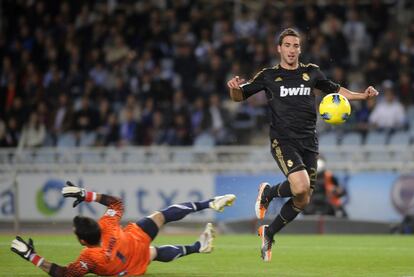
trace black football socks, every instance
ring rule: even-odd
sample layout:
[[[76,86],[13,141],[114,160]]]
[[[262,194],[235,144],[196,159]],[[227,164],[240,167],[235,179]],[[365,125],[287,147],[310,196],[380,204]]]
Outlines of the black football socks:
[[[301,211],[301,209],[300,209],[294,205],[292,197],[283,205],[281,209],[279,214],[270,225],[266,229],[266,235],[271,238],[278,232],[286,225],[294,219]]]
[[[277,185],[270,187],[270,188],[266,193],[265,195],[269,201],[270,202],[273,198],[277,197],[281,198],[288,197],[292,197],[293,195],[291,189],[290,184],[288,180],[283,181],[285,182],[280,183]]]

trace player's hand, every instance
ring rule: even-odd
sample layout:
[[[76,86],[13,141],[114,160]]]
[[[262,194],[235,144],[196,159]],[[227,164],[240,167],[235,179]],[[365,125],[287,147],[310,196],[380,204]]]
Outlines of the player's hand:
[[[16,237],[12,242],[11,247],[11,251],[12,251],[19,255],[28,261],[30,261],[30,258],[31,254],[35,254],[35,250],[34,248],[33,241],[30,237],[28,242],[25,242],[20,236],[16,236]]]
[[[240,89],[240,85],[246,82],[245,79],[242,79],[238,76],[233,77],[235,78],[230,79],[227,83],[228,88],[233,89]]]
[[[62,193],[64,197],[72,197],[77,199],[73,202],[73,207],[75,207],[80,203],[84,201],[86,196],[86,190],[75,185],[69,181],[68,182],[67,180],[66,185],[68,185],[62,188]]]
[[[374,97],[376,97],[379,93],[373,86],[369,86],[364,92],[365,96],[366,99]]]

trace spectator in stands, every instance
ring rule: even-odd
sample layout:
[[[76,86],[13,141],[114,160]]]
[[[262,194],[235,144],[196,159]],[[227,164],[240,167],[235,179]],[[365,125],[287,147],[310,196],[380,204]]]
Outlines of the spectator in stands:
[[[67,132],[71,129],[73,122],[73,110],[72,105],[67,95],[63,93],[59,95],[57,111],[56,109],[52,116],[53,126],[51,132],[53,139],[54,143],[56,143],[59,137],[63,134]]]
[[[349,52],[348,45],[347,41],[342,32],[342,22],[336,17],[332,14],[327,14],[325,21],[321,25],[321,31],[327,38],[326,42],[329,50],[329,55],[336,65],[341,66],[346,66],[348,63]]]
[[[392,81],[393,82],[397,82],[400,68],[399,60],[400,54],[398,48],[394,48],[396,49],[391,49],[387,56],[385,61],[387,69],[388,69],[385,73],[385,78]]]
[[[372,112],[376,104],[376,99],[372,98],[360,103],[360,105],[356,108],[354,112],[356,121],[355,126],[356,131],[360,132],[363,136],[366,136],[367,132],[369,132],[371,126],[369,122],[369,119]]]
[[[147,98],[144,103],[144,106],[142,110],[141,119],[141,124],[143,128],[148,128],[146,127],[151,126],[154,112],[155,112],[154,102],[153,98]]]
[[[118,146],[121,140],[120,139],[120,128],[117,115],[114,113],[110,113],[107,118],[106,120],[107,120],[104,124],[100,126],[98,133],[99,134],[97,142],[98,145],[107,146]]]
[[[207,111],[205,106],[205,102],[204,98],[198,96],[194,102],[193,107],[190,114],[191,120],[191,128],[194,136],[197,136],[203,132],[205,127],[203,123],[203,122],[207,121],[205,119],[207,115]]]
[[[81,100],[81,106],[79,110],[74,113],[74,126],[73,128],[76,132],[76,136],[79,142],[79,145],[84,146],[90,146],[95,143],[96,135],[96,130],[98,127],[99,114],[91,105],[88,97],[84,96]]]
[[[145,137],[143,143],[145,145],[164,145],[168,143],[168,131],[167,131],[163,113],[159,110],[156,110],[152,115],[151,125],[146,127],[145,133]]]
[[[141,112],[141,107],[135,96],[136,95],[130,94],[127,97],[127,98],[124,105],[121,110],[120,114],[120,118],[122,121],[125,117],[126,110],[131,110],[133,114],[133,118],[138,122],[140,122],[142,110]]]
[[[398,81],[396,90],[400,99],[402,104],[406,106],[412,105],[413,103],[414,83],[413,85],[412,79],[409,72],[404,71],[400,73],[399,77],[399,81]]]
[[[59,94],[65,91],[64,84],[62,80],[63,76],[63,73],[58,69],[57,65],[53,64],[54,65],[51,65],[43,80],[45,89],[45,96],[50,104],[55,105],[57,104],[57,102]]]
[[[133,110],[128,108],[125,112],[125,118],[121,121],[120,126],[120,144],[123,145],[132,145],[136,142],[139,128],[138,123],[134,118]]]
[[[221,100],[217,94],[212,94],[209,99],[209,108],[207,116],[211,122],[210,132],[214,137],[217,144],[228,144],[231,136],[229,126],[229,122],[230,120],[228,112],[221,104]]]
[[[6,147],[16,147],[18,144],[20,137],[21,132],[20,131],[18,127],[18,122],[16,118],[14,117],[8,117],[8,119],[6,127],[5,141]]]
[[[190,124],[188,119],[185,114],[181,113],[178,113],[174,115],[172,125],[168,132],[167,137],[168,144],[172,146],[187,146],[192,144],[192,135],[190,132]]]
[[[391,82],[385,82],[384,87],[384,96],[382,100],[375,106],[369,118],[369,123],[375,128],[379,130],[386,131],[390,132],[402,129],[405,125],[406,121],[406,117],[404,108],[396,96]]]
[[[71,99],[79,98],[82,93],[84,86],[85,78],[82,74],[81,70],[78,64],[79,63],[72,62],[69,68],[69,71],[65,81],[65,85],[68,91],[69,92],[67,92]]]
[[[0,118],[0,147],[7,147],[8,145],[8,144],[6,136],[6,125],[4,121]]]
[[[21,138],[18,144],[22,144],[24,148],[25,147],[38,147],[43,146],[43,144],[46,138],[46,126],[41,122],[39,120],[38,116],[36,112],[32,112],[29,117],[29,120],[25,125],[22,130]]]
[[[252,130],[254,130],[256,123],[256,108],[254,105],[254,98],[251,98],[239,105],[235,113],[235,117],[232,121],[232,128],[236,135],[239,144],[249,144],[251,138],[253,134]]]
[[[20,130],[24,124],[28,116],[28,109],[25,104],[22,98],[18,96],[14,96],[13,99],[12,104],[8,110],[6,110],[6,114],[7,118],[13,118],[16,120],[17,128]]]
[[[366,53],[370,46],[370,38],[366,31],[366,27],[364,22],[360,20],[360,18],[357,10],[353,9],[348,11],[347,20],[343,27],[343,32],[349,46],[350,58],[350,64],[354,67],[360,66],[362,56]]]
[[[193,83],[196,78],[197,70],[197,61],[193,53],[192,48],[190,44],[185,42],[180,42],[176,48],[176,52],[174,56],[174,69],[179,77],[181,81],[181,86],[186,98],[188,99],[192,97],[193,87]]]
[[[185,96],[183,91],[182,90],[178,90],[174,92],[172,99],[171,111],[169,112],[172,114],[177,114],[179,113],[188,114],[188,104]]]

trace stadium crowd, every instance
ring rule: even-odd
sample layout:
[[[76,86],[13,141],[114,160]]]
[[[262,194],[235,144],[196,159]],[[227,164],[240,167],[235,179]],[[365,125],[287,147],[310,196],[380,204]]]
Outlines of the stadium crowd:
[[[317,5],[312,1],[256,1],[242,1],[241,9],[237,9],[232,1],[161,0],[157,1],[38,1],[6,0],[1,2],[2,7],[0,41],[0,147],[14,147],[21,143],[28,147],[51,146],[194,145],[218,145],[250,143],[252,134],[266,132],[265,96],[259,94],[243,104],[231,104],[225,84],[231,75],[250,76],[261,69],[278,63],[275,44],[277,32],[287,27],[297,28],[304,36],[301,62],[318,64],[334,81],[357,91],[368,85],[375,85],[383,93],[376,104],[374,100],[353,106],[352,118],[344,128],[365,132],[371,128],[391,130],[408,128],[413,119],[414,91],[414,21],[400,21],[390,13],[398,9],[398,2],[361,1],[330,1],[325,5]],[[402,7],[409,12],[414,7]],[[319,127],[323,132],[326,124]]]

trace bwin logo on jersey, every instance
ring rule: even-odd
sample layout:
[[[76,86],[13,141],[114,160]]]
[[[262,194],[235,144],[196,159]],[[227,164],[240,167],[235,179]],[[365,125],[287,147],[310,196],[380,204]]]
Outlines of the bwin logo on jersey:
[[[300,87],[292,88],[286,88],[283,86],[280,87],[280,96],[283,97],[289,96],[304,95],[310,95],[311,89],[310,87],[306,87],[302,84],[301,83]]]

